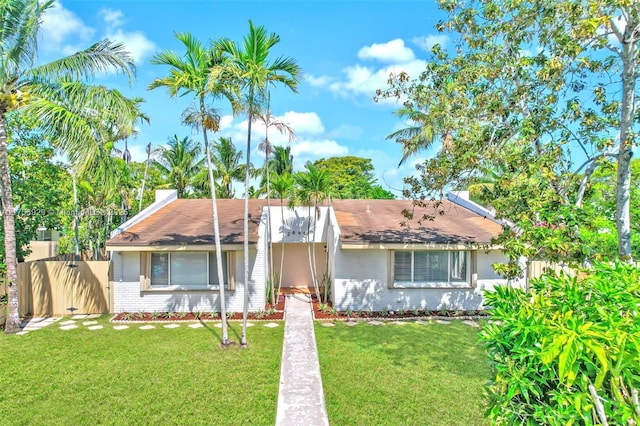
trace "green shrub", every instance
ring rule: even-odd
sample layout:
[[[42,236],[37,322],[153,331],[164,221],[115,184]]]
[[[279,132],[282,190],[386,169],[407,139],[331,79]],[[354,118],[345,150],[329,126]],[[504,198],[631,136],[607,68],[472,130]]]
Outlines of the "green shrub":
[[[528,293],[516,288],[500,287],[486,294],[493,321],[488,322],[481,334],[481,339],[490,358],[493,370],[492,380],[487,386],[488,408],[487,415],[494,424],[550,424],[557,425],[580,424],[599,424],[640,425],[640,407],[637,402],[640,384],[640,270],[626,263],[597,262],[592,270],[579,278],[562,274],[558,277],[549,274],[532,281],[532,291]]]

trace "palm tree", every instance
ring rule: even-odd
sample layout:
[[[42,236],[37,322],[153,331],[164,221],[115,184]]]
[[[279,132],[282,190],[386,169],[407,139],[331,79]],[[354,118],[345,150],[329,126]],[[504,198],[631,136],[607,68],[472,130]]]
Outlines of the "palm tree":
[[[265,159],[264,168],[266,180],[266,191],[268,212],[271,213],[271,206],[270,173],[271,165],[269,158],[273,148],[269,139],[268,134],[269,128],[273,127],[282,134],[287,134],[290,144],[295,138],[295,131],[291,126],[274,118],[271,114],[270,110],[269,95],[267,97],[267,107],[264,114],[261,113],[257,115],[259,121],[263,123],[265,127],[265,137],[257,149],[265,153]],[[275,299],[276,295],[274,291],[273,260],[273,251],[272,236],[271,221],[269,218],[267,229],[267,241],[269,248],[267,253],[269,268],[269,281],[272,306],[275,305]]]
[[[308,229],[307,234],[309,262],[312,281],[318,302],[320,302],[319,285],[317,279],[315,260],[316,256],[315,251],[315,235],[316,221],[318,217],[318,207],[329,195],[329,177],[327,173],[308,161],[305,165],[306,172],[297,173],[294,177],[296,188],[293,201],[294,203],[308,206]],[[325,288],[325,303],[326,301],[326,286]]]
[[[293,156],[291,153],[291,146],[284,147],[278,146],[274,146],[273,172],[278,175],[289,174],[293,175]]]
[[[241,345],[246,345],[246,326],[248,311],[249,265],[248,234],[249,207],[248,205],[249,193],[251,138],[251,128],[257,114],[261,111],[266,99],[269,86],[274,86],[279,83],[284,85],[297,93],[298,79],[302,71],[294,59],[287,57],[280,57],[272,61],[269,58],[270,49],[280,41],[280,37],[274,33],[268,34],[264,26],[255,26],[249,20],[249,34],[243,38],[242,48],[232,41],[227,39],[219,40],[216,44],[227,56],[227,62],[224,67],[218,68],[222,75],[227,75],[221,80],[235,81],[244,97],[243,104],[247,112],[248,121],[245,180],[244,227],[244,285],[243,316]]]
[[[452,130],[447,128],[441,116],[434,117],[426,112],[409,105],[394,111],[394,115],[396,115],[411,122],[409,126],[394,132],[385,138],[389,140],[394,139],[402,145],[402,157],[398,166],[402,165],[408,158],[419,152],[430,148],[436,140],[436,135],[435,133],[437,129],[444,129],[440,135],[444,151],[451,149],[453,142]],[[444,97],[452,97],[455,91],[455,86],[452,79],[446,77],[439,86]],[[446,112],[443,116],[447,116]]]
[[[220,300],[222,324],[222,347],[230,345],[226,317],[226,311],[219,224],[215,186],[208,139],[208,131],[217,131],[219,127],[219,116],[216,110],[207,106],[208,98],[217,98],[223,96],[233,102],[233,89],[221,83],[212,72],[221,62],[220,52],[212,48],[204,48],[200,42],[189,33],[178,33],[174,36],[184,45],[185,53],[181,56],[172,51],[164,51],[157,54],[150,60],[154,64],[170,66],[170,72],[167,77],[155,79],[149,86],[149,90],[165,86],[170,97],[174,98],[191,93],[195,98],[195,104],[183,113],[183,121],[202,131],[211,192],[218,278],[220,293]]]
[[[238,151],[230,138],[221,137],[218,142],[213,145],[214,153],[212,159],[214,167],[214,175],[218,178],[220,187],[219,193],[221,198],[233,198],[234,194],[232,185],[234,181],[241,182],[244,175],[246,165],[240,163],[243,154],[242,151]]]
[[[0,3],[0,196],[3,213],[5,237],[5,262],[7,271],[8,313],[5,328],[5,333],[13,333],[19,330],[17,283],[16,244],[13,198],[11,187],[6,128],[8,113],[26,114],[36,121],[37,125],[59,150],[65,153],[78,171],[84,171],[95,159],[90,155],[100,141],[94,137],[97,127],[110,123],[116,127],[126,126],[132,103],[118,92],[108,90],[103,87],[89,85],[87,81],[97,73],[112,70],[123,73],[132,79],[134,70],[133,60],[122,45],[103,40],[82,51],[44,65],[34,65],[37,54],[37,38],[44,13],[54,6],[54,1],[24,0],[8,0]]]
[[[202,151],[199,145],[187,137],[181,139],[175,134],[168,142],[168,148],[162,146],[158,148],[157,157],[154,161],[155,166],[162,171],[168,181],[168,186],[177,190],[177,194],[179,198],[184,198],[188,193],[194,182],[196,176],[202,168],[204,160],[201,156]]]
[[[281,229],[284,229],[285,225],[284,214],[284,199],[289,197],[293,189],[293,179],[290,173],[285,173],[276,175],[272,183],[271,190],[274,196],[278,197],[280,201],[281,218],[282,222]],[[284,259],[284,241],[281,241],[281,252],[279,273],[278,280],[278,288],[276,292],[271,292],[275,295],[280,293],[282,282]],[[272,301],[273,304],[276,301]]]

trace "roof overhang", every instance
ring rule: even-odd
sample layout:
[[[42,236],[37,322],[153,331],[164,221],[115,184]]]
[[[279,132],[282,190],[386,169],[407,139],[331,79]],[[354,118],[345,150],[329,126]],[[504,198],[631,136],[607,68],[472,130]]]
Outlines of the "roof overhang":
[[[155,245],[151,246],[147,245],[107,245],[107,251],[122,252],[163,252],[186,251],[203,251],[210,252],[216,250],[215,244],[208,244],[192,245],[184,244],[182,245]],[[234,251],[243,249],[243,244],[221,244],[221,251]],[[255,243],[249,243],[250,247],[255,246]]]

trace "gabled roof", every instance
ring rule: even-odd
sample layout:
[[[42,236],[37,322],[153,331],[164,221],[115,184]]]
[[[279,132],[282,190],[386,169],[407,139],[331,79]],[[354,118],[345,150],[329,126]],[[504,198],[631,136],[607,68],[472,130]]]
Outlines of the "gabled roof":
[[[176,199],[123,231],[123,232],[107,241],[108,246],[134,246],[185,245],[215,245],[213,227],[212,204],[211,199]],[[243,240],[244,199],[218,199],[217,204],[221,240],[221,244],[241,244]],[[249,243],[256,243],[258,239],[258,230],[261,213],[261,207],[266,204],[266,200],[249,200]]]
[[[432,202],[425,208],[414,207],[411,200],[333,200],[332,205],[340,231],[340,240],[342,244],[358,245],[376,243],[421,243],[444,244],[486,244],[502,232],[502,226],[493,220],[447,200],[443,201],[437,208]],[[434,216],[434,220],[423,221],[422,225],[418,225],[418,219],[422,218],[423,214]],[[402,214],[403,209],[413,212],[413,220],[407,220]],[[406,225],[400,224],[404,221]]]

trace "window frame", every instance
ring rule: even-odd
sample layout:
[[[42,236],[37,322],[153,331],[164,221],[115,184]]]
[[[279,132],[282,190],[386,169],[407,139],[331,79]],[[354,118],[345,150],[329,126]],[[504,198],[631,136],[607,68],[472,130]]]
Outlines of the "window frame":
[[[402,288],[409,289],[413,288],[430,289],[467,289],[475,287],[476,277],[476,253],[471,250],[422,250],[401,249],[397,250],[390,250],[389,265],[391,270],[389,288]],[[416,270],[415,257],[416,253],[424,254],[447,253],[447,281],[417,281],[414,279]],[[411,253],[410,270],[411,277],[410,280],[396,280],[396,253]],[[452,258],[454,253],[464,253],[465,265],[465,280],[457,281],[452,280]]]
[[[172,252],[158,251],[142,253],[141,265],[143,272],[141,275],[141,289],[144,291],[211,291],[220,289],[219,284],[210,284],[211,280],[211,261],[216,262],[215,251],[194,251],[184,251]],[[189,253],[202,254],[206,254],[207,284],[191,285],[172,284],[171,279],[171,254],[187,254]],[[235,256],[233,251],[223,251],[223,269],[227,269],[224,275],[224,289],[228,291],[235,291],[235,275],[233,270],[235,266]],[[166,278],[167,284],[153,284],[152,267],[153,262],[152,258],[154,254],[162,254],[167,255]]]

